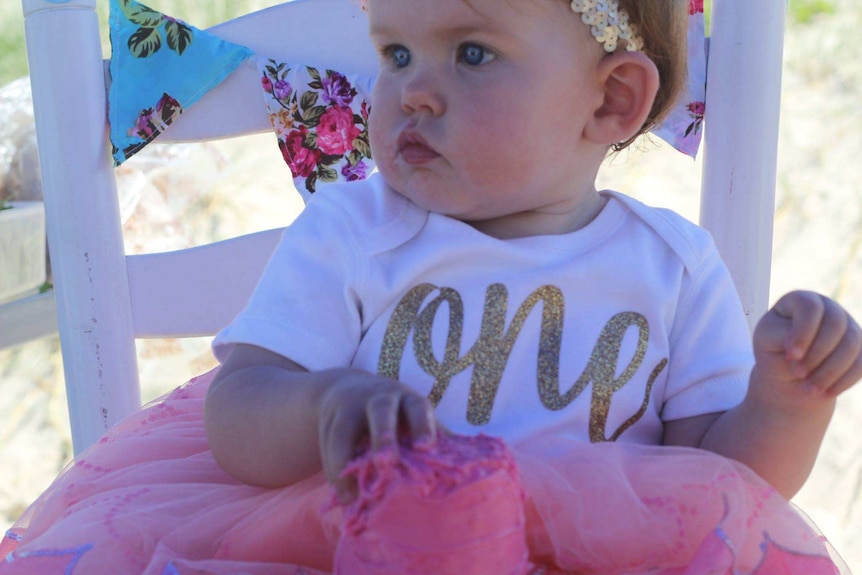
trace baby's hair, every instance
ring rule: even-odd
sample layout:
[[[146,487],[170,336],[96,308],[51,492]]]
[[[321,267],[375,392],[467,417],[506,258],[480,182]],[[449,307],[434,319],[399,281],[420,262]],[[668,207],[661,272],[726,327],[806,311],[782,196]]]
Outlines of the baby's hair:
[[[690,0],[618,0],[621,8],[626,10],[644,41],[643,51],[655,64],[659,72],[660,84],[653,106],[644,124],[636,134],[627,140],[614,145],[614,151],[624,150],[639,136],[657,127],[674,106],[681,95],[687,79],[687,34]]]

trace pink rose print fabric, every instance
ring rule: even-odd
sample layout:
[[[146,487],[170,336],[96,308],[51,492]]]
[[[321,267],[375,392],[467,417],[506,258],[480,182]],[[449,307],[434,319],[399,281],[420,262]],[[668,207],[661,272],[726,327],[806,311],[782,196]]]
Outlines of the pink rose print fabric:
[[[296,188],[306,200],[321,184],[364,179],[374,168],[368,137],[369,95],[372,80],[352,79],[336,71],[322,70],[308,66],[290,66],[284,63],[262,58],[258,61],[266,106],[284,159],[291,170]]]
[[[687,90],[680,102],[659,127],[655,129],[654,133],[680,151],[694,158],[698,152],[702,137],[702,130],[705,112],[706,80],[706,45],[704,7],[703,0],[690,0],[689,7],[688,52],[689,65]]]

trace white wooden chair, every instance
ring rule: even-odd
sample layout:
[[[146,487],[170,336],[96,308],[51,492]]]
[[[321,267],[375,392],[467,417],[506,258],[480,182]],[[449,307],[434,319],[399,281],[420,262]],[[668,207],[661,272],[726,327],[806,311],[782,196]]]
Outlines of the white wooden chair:
[[[54,285],[53,292],[0,306],[0,349],[59,330],[75,452],[91,444],[110,426],[140,406],[134,339],[211,335],[228,323],[247,299],[281,232],[272,230],[178,252],[125,256],[106,118],[106,81],[94,0],[23,0],[25,23]],[[766,309],[769,283],[785,0],[713,0],[706,139],[702,198],[701,223],[713,233],[733,275],[752,324]],[[372,76],[376,69],[376,56],[365,35],[364,15],[347,0],[296,0],[211,28],[215,34],[268,56]],[[184,141],[227,137],[270,130],[254,65],[247,63],[178,119],[158,141]],[[323,25],[340,29],[337,43],[323,33]],[[216,113],[227,106],[238,113],[228,119]]]

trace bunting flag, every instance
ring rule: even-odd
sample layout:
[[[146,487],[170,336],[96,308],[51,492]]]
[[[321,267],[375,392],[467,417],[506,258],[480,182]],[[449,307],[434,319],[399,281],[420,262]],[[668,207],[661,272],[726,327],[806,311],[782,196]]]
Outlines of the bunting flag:
[[[109,17],[112,54],[110,63],[109,118],[115,165],[121,164],[164,131],[183,110],[187,109],[234,71],[241,63],[254,54],[248,48],[224,41],[213,35],[143,5],[134,0],[111,0]]]
[[[703,0],[690,0],[688,35],[688,77],[687,88],[678,104],[658,127],[653,132],[681,152],[695,159],[701,143],[706,104],[707,42],[705,35],[705,21]]]

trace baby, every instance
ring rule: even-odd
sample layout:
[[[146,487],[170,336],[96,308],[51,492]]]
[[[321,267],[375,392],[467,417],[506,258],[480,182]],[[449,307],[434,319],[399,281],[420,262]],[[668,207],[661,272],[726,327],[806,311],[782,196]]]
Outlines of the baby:
[[[862,331],[838,303],[812,292],[788,293],[760,320],[752,340],[731,278],[708,233],[671,211],[647,207],[619,192],[595,189],[595,177],[605,156],[657,125],[676,101],[686,73],[686,17],[703,6],[688,0],[367,0],[368,33],[380,56],[379,74],[369,96],[315,69],[305,86],[287,79],[291,67],[268,65],[263,85],[284,101],[277,120],[286,133],[282,148],[295,173],[318,184],[344,178],[347,183],[321,186],[281,240],[247,307],[213,342],[221,366],[121,424],[61,476],[3,543],[0,575],[23,573],[332,573],[339,539],[349,555],[358,520],[375,515],[361,453],[390,471],[416,464],[428,469],[430,490],[441,480],[423,454],[447,453],[448,434],[496,436],[506,442],[518,464],[523,492],[524,539],[502,545],[499,556],[514,574],[523,567],[524,541],[531,565],[557,573],[838,573],[820,537],[787,503],[809,474],[838,395],[862,377]],[[402,525],[441,545],[452,544],[446,515],[405,511]],[[319,512],[333,487],[349,518]],[[522,495],[515,489],[490,507],[506,511]],[[374,521],[363,536],[400,536]],[[35,564],[48,558],[65,564],[38,572]],[[483,563],[464,563],[463,573],[484,574]],[[359,178],[373,157],[378,172]]]

